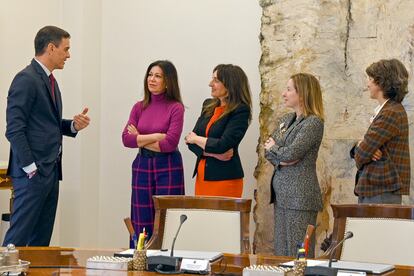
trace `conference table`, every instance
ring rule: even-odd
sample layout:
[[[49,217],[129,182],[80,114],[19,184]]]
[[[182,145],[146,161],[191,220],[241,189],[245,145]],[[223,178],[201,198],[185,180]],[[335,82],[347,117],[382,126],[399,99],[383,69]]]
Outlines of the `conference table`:
[[[57,247],[20,247],[20,259],[31,262],[28,275],[115,275],[155,275],[158,273],[143,271],[124,271],[106,270],[86,269],[86,262],[89,257],[96,256],[111,256],[116,252],[122,251],[121,249],[117,250],[93,249],[84,249]],[[228,254],[224,254],[224,259],[212,263],[212,271],[211,275],[241,275],[243,268],[252,265],[276,265],[293,259],[289,257],[284,257],[261,255],[246,254],[242,255]],[[402,266],[396,266],[396,269],[383,275],[396,275],[400,276],[410,275],[414,275],[414,267]],[[180,274],[184,276],[189,274]]]

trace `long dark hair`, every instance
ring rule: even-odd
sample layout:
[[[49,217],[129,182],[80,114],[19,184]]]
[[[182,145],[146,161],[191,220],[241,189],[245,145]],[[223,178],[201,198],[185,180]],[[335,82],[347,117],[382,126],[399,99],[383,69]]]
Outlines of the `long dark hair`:
[[[247,77],[245,73],[239,66],[231,64],[219,64],[213,69],[213,73],[217,70],[217,79],[222,82],[224,86],[227,90],[228,94],[225,100],[226,102],[226,109],[219,119],[231,112],[243,104],[247,105],[250,109],[249,121],[251,120],[252,106],[251,96],[249,83]],[[220,99],[215,99],[204,107],[203,112],[205,116],[211,116],[214,112],[215,107],[220,106]]]
[[[167,99],[169,100],[178,102],[182,104],[182,100],[179,87],[177,71],[173,63],[167,60],[159,60],[150,64],[147,69],[144,79],[144,93],[143,108],[147,107],[150,103],[151,99],[151,93],[148,88],[148,83],[147,81],[149,73],[154,66],[160,67],[163,72],[164,76],[164,80],[166,84],[166,89],[165,94]]]

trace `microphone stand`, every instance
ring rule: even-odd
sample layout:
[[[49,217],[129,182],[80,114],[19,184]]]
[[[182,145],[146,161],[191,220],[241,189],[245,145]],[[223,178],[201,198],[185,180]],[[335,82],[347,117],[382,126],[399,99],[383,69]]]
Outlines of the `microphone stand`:
[[[182,216],[181,214],[180,220],[180,224],[178,229],[173,239],[170,255],[170,257],[173,257],[174,248],[177,237],[182,225],[187,218],[187,216],[183,214]]]
[[[187,217],[184,213],[180,217],[180,224],[176,233],[173,239],[170,256],[156,255],[158,256],[149,256],[147,260],[148,270],[153,271],[155,271],[162,274],[178,274],[180,273],[179,268],[179,263],[181,260],[181,258],[173,256],[174,249],[175,243],[176,240],[182,225],[187,219]]]
[[[327,276],[337,276],[338,270],[340,269],[332,267],[332,262],[333,256],[337,248],[342,244],[348,239],[353,237],[353,233],[351,231],[347,231],[349,232],[346,232],[344,238],[334,246],[330,252],[328,265],[327,267],[323,266],[306,267],[305,271],[305,275],[308,276],[314,275]]]

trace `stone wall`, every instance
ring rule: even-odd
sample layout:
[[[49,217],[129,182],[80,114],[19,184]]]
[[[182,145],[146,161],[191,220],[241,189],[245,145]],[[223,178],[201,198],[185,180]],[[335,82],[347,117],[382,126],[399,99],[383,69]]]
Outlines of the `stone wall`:
[[[268,0],[259,1],[263,11],[260,39],[262,50],[260,66],[262,89],[260,96],[260,136],[258,149],[259,159],[255,174],[257,181],[256,204],[254,208],[254,219],[256,223],[256,230],[254,238],[254,250],[261,253],[273,253],[273,207],[268,204],[270,196],[269,185],[273,169],[263,156],[263,143],[275,128],[277,119],[287,111],[282,104],[281,94],[290,75],[299,72],[308,72],[317,76],[322,86],[325,112],[325,132],[317,163],[319,180],[324,200],[324,210],[318,215],[317,248],[327,233],[332,231],[333,222],[330,204],[347,203],[356,203],[356,198],[353,193],[355,169],[354,163],[349,157],[349,150],[355,141],[361,139],[369,124],[369,119],[377,103],[369,98],[365,83],[365,68],[373,62],[383,58],[398,58],[406,65],[409,72],[414,72],[414,12],[414,1],[394,0]],[[414,96],[412,92],[403,101],[410,119],[411,161],[413,165],[414,138],[413,123]],[[414,80],[410,78],[410,92],[413,88]],[[410,203],[410,198],[404,198],[404,203]],[[414,172],[411,180],[413,192]],[[411,203],[414,198],[411,192]]]

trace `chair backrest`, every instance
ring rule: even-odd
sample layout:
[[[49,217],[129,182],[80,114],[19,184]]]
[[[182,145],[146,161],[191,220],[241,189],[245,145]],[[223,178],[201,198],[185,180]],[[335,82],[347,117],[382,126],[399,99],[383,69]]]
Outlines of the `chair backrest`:
[[[414,244],[414,206],[409,206],[385,204],[351,204],[349,205],[332,205],[334,217],[334,226],[332,244],[331,248],[344,238],[346,231],[352,231],[354,235],[350,240],[345,241],[343,245],[338,247],[334,255],[335,258],[348,261],[355,261],[381,263],[414,266],[413,248]]]
[[[155,211],[154,231],[147,247],[149,249],[170,249],[172,242],[180,223],[180,215],[185,214],[188,218],[183,224],[175,244],[175,250],[218,251],[225,253],[232,253],[236,254],[245,253],[250,253],[249,226],[251,203],[250,199],[215,197],[173,196],[153,196]]]

